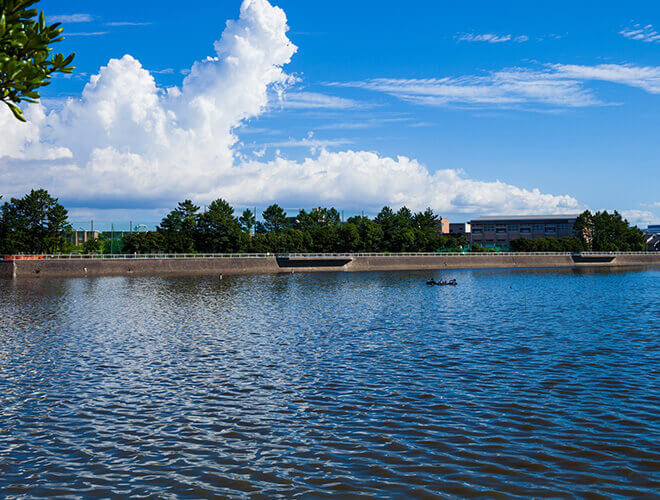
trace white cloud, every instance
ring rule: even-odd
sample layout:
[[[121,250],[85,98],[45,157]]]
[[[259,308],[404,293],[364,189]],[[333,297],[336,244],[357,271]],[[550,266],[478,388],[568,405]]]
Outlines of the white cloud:
[[[152,24],[151,22],[109,22],[105,23],[107,26],[118,27],[131,27],[148,26]]]
[[[417,161],[406,157],[388,158],[372,152],[358,151],[346,151],[334,153],[323,150],[316,156],[298,162],[279,157],[269,162],[248,162],[240,167],[245,174],[235,178],[236,183],[209,192],[207,196],[223,195],[244,203],[260,203],[285,199],[288,204],[306,206],[321,203],[334,203],[347,208],[379,209],[385,202],[397,206],[405,204],[415,210],[430,206],[437,210],[468,213],[483,211],[539,213],[544,212],[558,213],[575,211],[579,205],[573,197],[545,194],[536,189],[528,190],[498,181],[485,182],[469,179],[459,170],[447,169],[431,172]]]
[[[478,107],[490,106],[501,107],[517,107],[542,106],[553,108],[573,108],[607,104],[597,98],[592,90],[584,87],[587,80],[600,80],[640,88],[650,93],[660,93],[660,67],[608,64],[592,66],[555,64],[546,66],[539,70],[515,68],[492,72],[487,75],[420,79],[379,78],[363,81],[329,83],[334,86],[360,88],[384,93],[415,104],[437,106],[459,105]]]
[[[611,64],[603,64],[594,66],[554,64],[550,66],[556,73],[556,78],[567,78],[581,80],[597,80],[621,84],[642,89],[650,93],[655,94],[660,93],[660,66],[643,66]]]
[[[90,22],[94,19],[90,14],[80,13],[64,15],[49,16],[48,18],[49,22],[58,23],[81,23]]]
[[[650,224],[655,224],[660,223],[660,218],[654,212],[642,210],[634,209],[624,210],[620,214],[632,224],[642,228],[644,228]]]
[[[92,36],[102,36],[108,34],[108,32],[106,31],[97,31],[95,32],[68,32],[63,35],[68,36],[81,36],[85,37]]]
[[[6,108],[0,108],[0,169],[4,194],[18,195],[35,186],[47,188],[58,197],[77,201],[76,206],[117,208],[131,206],[145,208],[168,206],[187,196],[203,204],[220,195],[235,204],[262,204],[272,201],[303,206],[326,202],[363,208],[406,204],[414,208],[429,206],[442,211],[465,212],[574,212],[579,204],[571,196],[546,194],[536,189],[523,189],[500,181],[484,182],[470,179],[462,172],[450,168],[432,171],[415,160],[405,157],[389,158],[373,152],[357,151],[328,152],[324,147],[330,145],[310,136],[301,142],[317,151],[312,157],[297,162],[280,156],[279,150],[273,160],[246,159],[239,153],[237,130],[268,109],[271,94],[285,91],[293,79],[282,70],[297,50],[288,38],[285,12],[263,0],[243,0],[238,20],[228,22],[213,56],[195,63],[179,88],[158,89],[151,73],[129,54],[111,61],[90,78],[79,99],[68,99],[61,109],[48,112],[41,104],[27,107],[28,125],[17,122]],[[306,96],[307,102],[323,100],[316,95]]]
[[[484,42],[493,44],[496,43],[502,43],[512,41],[519,43],[525,42],[529,40],[528,36],[524,35],[516,36],[509,34],[501,35],[490,33],[479,34],[469,33],[463,33],[456,36],[458,41],[473,42]]]
[[[301,147],[308,148],[316,152],[330,147],[338,147],[352,144],[352,141],[348,139],[316,139],[313,137],[313,133],[310,132],[307,137],[300,139],[295,139],[291,138],[284,141],[274,142],[265,144],[265,146],[272,147]]]
[[[319,93],[302,91],[291,91],[280,95],[273,103],[273,105],[291,109],[359,109],[367,107],[364,103],[360,103],[353,100]]]
[[[578,81],[567,79],[557,79],[547,72],[512,69],[492,73],[486,76],[475,76],[420,79],[399,79],[381,78],[358,82],[338,83],[332,85],[361,88],[385,93],[414,104],[437,106],[457,105],[478,106],[517,107],[529,104],[538,104],[559,107],[581,107],[602,104],[589,90],[583,88]]]
[[[631,28],[627,28],[619,32],[623,36],[630,39],[641,41],[649,43],[654,43],[660,42],[660,34],[650,24],[642,27],[640,24],[636,24]]]

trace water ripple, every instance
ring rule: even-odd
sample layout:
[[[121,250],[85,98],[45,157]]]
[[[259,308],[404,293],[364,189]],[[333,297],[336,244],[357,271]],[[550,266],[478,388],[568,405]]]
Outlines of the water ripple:
[[[208,497],[375,496],[434,498],[451,496],[524,497],[614,496],[653,497],[660,491],[659,276],[657,269],[615,271],[454,271],[459,287],[426,287],[429,272],[308,274],[228,277],[224,280],[177,278],[114,278],[0,282],[0,490],[2,497],[47,496],[158,496]]]

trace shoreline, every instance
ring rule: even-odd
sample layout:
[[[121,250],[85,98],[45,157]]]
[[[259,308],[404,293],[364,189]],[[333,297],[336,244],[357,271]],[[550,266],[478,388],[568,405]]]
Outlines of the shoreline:
[[[184,257],[160,256],[125,256],[121,258],[95,258],[71,256],[54,256],[36,260],[20,260],[0,261],[0,278],[13,279],[44,277],[158,276],[200,276],[305,272],[347,272],[460,269],[517,268],[564,268],[660,266],[660,252],[645,253],[539,254],[464,254],[460,255],[424,254],[383,255],[375,254],[292,254],[277,256],[188,256]]]

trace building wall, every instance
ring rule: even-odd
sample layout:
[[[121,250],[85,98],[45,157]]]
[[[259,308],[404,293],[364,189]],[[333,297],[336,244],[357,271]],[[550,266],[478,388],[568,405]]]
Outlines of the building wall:
[[[94,239],[99,237],[99,233],[96,231],[74,231],[69,240],[69,241],[75,245],[80,245],[85,242],[89,240]]]
[[[469,234],[471,231],[471,227],[469,223],[449,223],[449,234],[458,236],[463,235]]]
[[[554,219],[532,219],[526,218],[518,219],[510,218],[498,220],[482,220],[476,219],[471,222],[471,243],[476,243],[485,246],[492,246],[507,247],[512,240],[523,238],[535,239],[546,237],[553,237],[557,238],[575,236],[573,226],[576,218]]]
[[[449,220],[444,218],[441,218],[439,222],[440,224],[440,228],[441,234],[449,234],[449,229],[450,223],[449,225]]]

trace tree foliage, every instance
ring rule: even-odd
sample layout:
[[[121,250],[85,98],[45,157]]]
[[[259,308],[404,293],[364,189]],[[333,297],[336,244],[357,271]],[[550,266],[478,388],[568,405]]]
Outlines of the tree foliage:
[[[67,245],[67,237],[71,231],[71,227],[67,219],[67,210],[44,189],[33,190],[22,198],[11,198],[10,202],[5,202],[0,210],[0,253],[7,254],[29,254],[56,253],[62,251]]]
[[[124,235],[124,251],[131,253],[180,252],[225,253],[243,252],[260,253],[315,252],[361,252],[440,251],[456,250],[468,246],[467,238],[439,234],[438,216],[430,209],[414,214],[405,207],[396,212],[385,206],[375,219],[364,217],[352,217],[342,224],[340,213],[334,208],[318,207],[308,211],[302,209],[294,219],[289,219],[283,209],[277,204],[270,205],[263,211],[263,221],[255,222],[255,214],[246,209],[239,218],[235,217],[233,208],[224,200],[218,199],[211,203],[205,213],[198,213],[198,207],[189,200],[182,202],[164,218],[156,232]],[[254,234],[249,231],[253,227],[257,228]]]
[[[256,215],[249,209],[245,209],[239,219],[240,226],[245,232],[250,233],[256,224]]]
[[[559,238],[545,237],[536,239],[522,238],[511,240],[510,245],[512,250],[518,252],[578,252],[584,250],[583,242],[577,237],[565,237]]]
[[[644,235],[640,229],[631,225],[616,211],[610,214],[606,211],[595,212],[585,211],[578,218],[575,223],[574,228],[585,250],[602,251],[642,251],[645,247]]]
[[[94,254],[101,253],[102,249],[102,245],[101,241],[97,238],[91,238],[82,243],[82,253],[88,255]]]
[[[49,84],[53,73],[71,73],[74,67],[70,65],[74,58],[74,54],[65,57],[62,53],[51,54],[51,45],[62,40],[62,29],[59,23],[47,25],[43,11],[39,12],[34,6],[40,0],[0,0],[0,100],[6,104],[18,120],[25,121],[22,110],[17,104],[24,102],[37,102],[40,97],[38,89]]]
[[[162,233],[164,242],[163,246],[174,253],[190,253],[194,252],[197,226],[199,214],[198,213],[200,207],[193,204],[191,200],[186,200],[179,203],[176,209],[173,210],[162,220],[158,231]]]
[[[259,232],[280,231],[289,226],[289,222],[285,212],[279,205],[273,204],[266,208],[262,215],[263,219],[263,223],[258,223]]]

